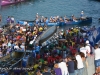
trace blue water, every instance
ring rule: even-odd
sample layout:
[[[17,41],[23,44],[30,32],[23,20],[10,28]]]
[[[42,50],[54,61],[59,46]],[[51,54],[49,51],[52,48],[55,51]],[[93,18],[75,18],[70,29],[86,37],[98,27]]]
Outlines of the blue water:
[[[57,15],[61,16],[65,16],[65,15],[70,18],[70,17],[73,13],[76,17],[79,17],[82,10],[83,12],[84,10],[84,14],[87,16],[93,17],[93,23],[90,25],[92,26],[94,25],[98,27],[100,24],[98,20],[99,17],[100,19],[100,1],[92,0],[76,0],[78,1],[74,0],[30,0],[30,1],[19,3],[21,4],[13,5],[5,6],[1,7],[0,12],[0,13],[2,16],[3,22],[2,20],[2,24],[3,26],[6,22],[7,15],[8,16],[14,16],[14,17],[16,21],[19,20],[34,20],[35,18],[36,13],[40,13],[39,14],[41,17],[42,15],[48,17],[53,16],[57,16]]]

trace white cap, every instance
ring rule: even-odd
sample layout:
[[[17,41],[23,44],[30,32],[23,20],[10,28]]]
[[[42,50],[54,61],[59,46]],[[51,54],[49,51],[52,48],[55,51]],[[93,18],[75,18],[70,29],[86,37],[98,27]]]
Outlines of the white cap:
[[[86,44],[89,44],[89,41],[87,39]]]
[[[82,10],[81,12],[83,12]]]
[[[25,43],[22,43],[22,45],[25,45]]]
[[[63,31],[63,30],[64,29],[60,30]]]
[[[28,24],[27,24],[28,26],[30,25]]]
[[[27,32],[27,34],[30,34],[32,32]]]

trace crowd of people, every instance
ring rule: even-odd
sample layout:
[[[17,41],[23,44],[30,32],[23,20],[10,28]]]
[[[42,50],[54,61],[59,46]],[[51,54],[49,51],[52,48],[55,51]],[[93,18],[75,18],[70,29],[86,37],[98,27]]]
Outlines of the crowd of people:
[[[47,28],[47,26],[44,26],[44,27],[36,25],[37,26],[31,26],[25,25],[15,24],[14,18],[9,16],[8,15],[7,21],[7,25],[5,26],[2,27],[4,28],[0,28],[0,58],[8,54],[14,50],[21,50],[25,51],[25,49],[30,49],[31,48],[31,44],[33,44],[35,40],[38,36],[42,34],[42,32],[46,30]]]
[[[48,45],[41,48],[40,52],[36,52],[36,54],[35,56],[33,51],[32,55],[31,59],[30,57],[27,63],[27,64],[28,65],[23,67],[29,68],[32,70],[27,70],[23,72],[15,72],[15,74],[19,75],[19,74],[36,75],[88,75],[88,71],[87,69],[89,64],[87,60],[87,58],[92,57],[94,57],[93,55],[95,54],[95,61],[96,71],[95,75],[98,74],[99,74],[99,58],[100,60],[99,53],[99,48],[97,44],[95,45],[93,51],[90,44],[89,43],[88,36],[86,33],[84,36],[83,32],[80,32],[80,29],[76,27],[77,28],[73,28],[66,31],[67,32],[69,33],[65,33],[64,31],[60,31],[58,37],[59,35],[59,38],[58,43],[52,42]],[[94,26],[91,30],[95,29]]]
[[[89,34],[87,34],[88,31],[92,31],[96,29],[95,27],[91,28],[87,28],[89,29],[87,31],[81,30],[82,29],[78,27],[72,28],[70,28],[64,31],[65,30],[59,30],[58,34],[58,38],[56,44],[55,42],[51,42],[49,45],[42,47],[38,52],[38,49],[34,51],[33,49],[34,45],[33,44],[36,38],[44,32],[47,28],[47,26],[42,27],[42,26],[37,25],[33,26],[24,25],[16,24],[15,26],[15,22],[13,17],[8,17],[7,20],[7,25],[10,25],[6,27],[5,27],[0,34],[0,58],[8,54],[14,50],[20,50],[24,51],[28,49],[33,50],[32,54],[27,62],[27,64],[28,65],[24,66],[26,68],[30,68],[29,70],[19,71],[16,72],[16,71],[12,73],[12,75],[14,74],[15,75],[25,74],[30,75],[88,75],[88,73],[87,69],[89,62],[88,64],[87,58],[91,57],[94,53],[95,57],[95,59],[96,73],[94,74],[99,74],[100,70],[100,53],[99,46],[96,44],[94,48],[95,48],[94,50],[91,46],[88,38]],[[39,46],[39,44],[36,44],[36,46]],[[21,69],[23,66],[20,66]],[[11,73],[10,71],[10,75],[11,75]]]

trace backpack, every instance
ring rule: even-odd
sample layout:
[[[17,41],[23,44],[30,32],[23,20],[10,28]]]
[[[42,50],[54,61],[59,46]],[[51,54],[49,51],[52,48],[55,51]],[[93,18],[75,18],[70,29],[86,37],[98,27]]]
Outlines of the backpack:
[[[90,54],[93,54],[92,46],[90,44]]]

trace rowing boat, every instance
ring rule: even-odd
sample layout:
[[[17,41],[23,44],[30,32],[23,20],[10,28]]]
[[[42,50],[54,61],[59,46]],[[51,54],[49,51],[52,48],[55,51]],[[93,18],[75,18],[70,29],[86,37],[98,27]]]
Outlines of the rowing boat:
[[[21,0],[15,1],[3,0],[1,2],[1,6],[5,6],[15,4],[22,2],[26,1],[25,0]]]
[[[35,43],[39,43],[40,45],[47,40],[57,31],[57,27],[55,26],[53,26],[51,27],[45,31],[36,39]]]
[[[73,21],[63,22],[58,21],[60,22],[51,22],[47,23],[43,22],[39,22],[39,25],[45,26],[43,25],[47,24],[49,26],[58,26],[71,25],[77,25],[90,24],[92,23],[92,17],[88,17],[84,19],[77,19],[77,21]],[[34,23],[35,21],[21,20],[18,21],[19,24],[24,25],[28,24],[28,25],[32,26],[36,23]]]

